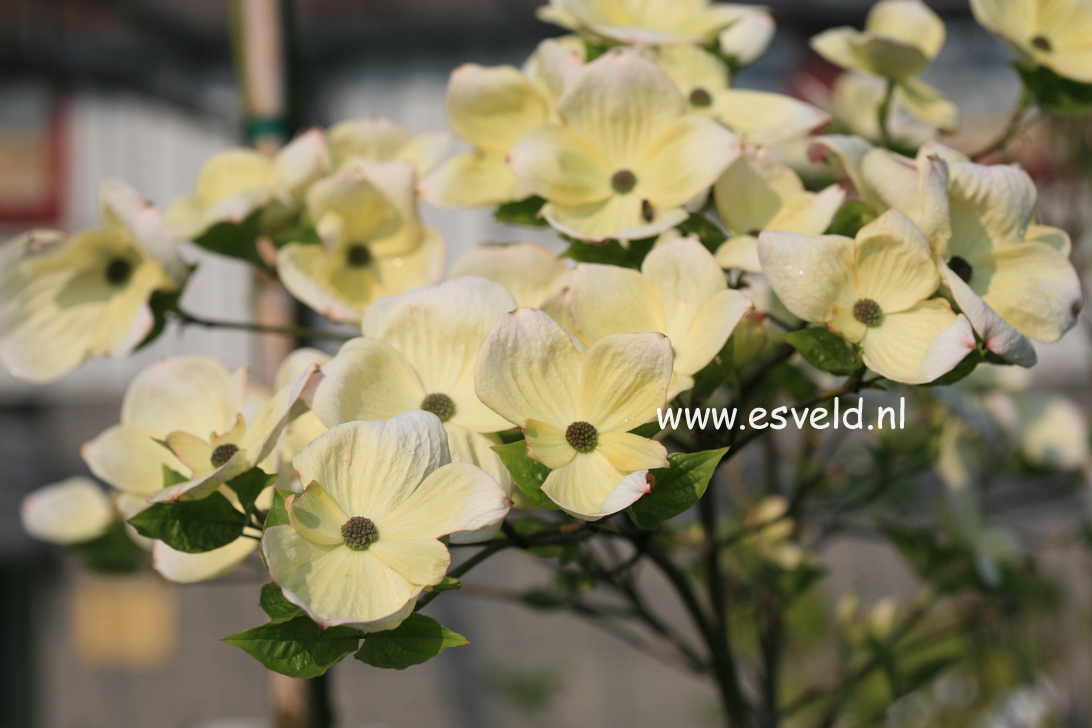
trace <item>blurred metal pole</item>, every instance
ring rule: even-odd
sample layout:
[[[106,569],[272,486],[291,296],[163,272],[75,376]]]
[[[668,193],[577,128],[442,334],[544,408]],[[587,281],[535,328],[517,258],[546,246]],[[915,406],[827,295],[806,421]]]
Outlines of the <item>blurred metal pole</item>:
[[[290,87],[292,76],[289,61],[292,57],[291,9],[290,0],[232,0],[232,33],[241,104],[244,111],[245,135],[249,144],[266,155],[273,155],[293,134],[297,116],[289,103],[297,98]],[[294,679],[271,672],[269,687],[273,727],[278,728],[330,728],[333,724],[326,676],[310,680]],[[255,317],[262,324],[288,326],[295,323],[295,312],[292,300],[273,277],[257,272],[254,307]],[[272,382],[277,366],[291,350],[293,342],[283,337],[259,336],[258,362],[265,382]],[[259,249],[272,265],[275,252],[270,241],[259,241]]]

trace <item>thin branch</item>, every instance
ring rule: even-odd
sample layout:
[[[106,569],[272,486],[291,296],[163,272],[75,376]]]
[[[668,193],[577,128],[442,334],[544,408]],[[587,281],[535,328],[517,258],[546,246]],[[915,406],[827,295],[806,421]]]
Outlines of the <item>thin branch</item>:
[[[263,334],[274,334],[299,339],[321,339],[339,341],[343,342],[355,338],[356,334],[321,330],[296,326],[277,326],[267,325],[251,322],[218,320],[206,318],[179,309],[169,312],[170,316],[183,326],[192,325],[201,326],[207,328],[215,328],[244,331]]]
[[[973,162],[978,162],[987,157],[1003,150],[1015,139],[1034,125],[1039,119],[1044,118],[1040,115],[1026,118],[1026,114],[1031,106],[1033,99],[1031,93],[1025,88],[1005,127],[999,136],[977,151],[969,155]]]

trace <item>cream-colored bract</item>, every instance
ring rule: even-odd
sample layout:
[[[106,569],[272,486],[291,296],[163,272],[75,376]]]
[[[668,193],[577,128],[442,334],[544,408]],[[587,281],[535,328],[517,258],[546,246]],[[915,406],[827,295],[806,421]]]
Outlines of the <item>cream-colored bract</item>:
[[[946,34],[942,20],[921,0],[880,0],[869,11],[863,32],[850,27],[829,29],[811,39],[811,45],[818,53],[831,62],[846,69],[867,72],[897,81],[919,74],[935,59],[944,43]]]
[[[737,137],[710,118],[687,112],[687,102],[670,78],[654,64],[631,51],[614,49],[577,71],[558,107],[559,122],[539,126],[528,133],[508,154],[509,166],[526,189],[548,201],[541,213],[556,230],[587,240],[632,239],[653,236],[679,224],[689,215],[682,206],[705,191],[740,152]]]
[[[200,235],[213,225],[223,222],[241,222],[260,208],[274,203],[292,211],[299,209],[308,186],[330,171],[330,158],[324,134],[319,129],[310,129],[299,135],[271,158],[250,149],[238,148],[219,153],[210,159],[200,172],[193,195],[177,199],[166,211],[167,222],[178,237],[188,240]]]
[[[1044,66],[1061,76],[1085,84],[1092,84],[1092,7],[1089,3],[1069,0],[971,0],[971,8],[977,21],[987,29],[998,36],[1016,55],[1019,62],[1025,65]]]
[[[60,545],[70,545],[90,541],[104,534],[118,520],[118,514],[110,498],[98,484],[86,477],[75,476],[60,482],[38,488],[23,498],[20,508],[20,517],[24,530],[36,539]]]
[[[562,40],[551,39],[542,42],[522,70],[509,66],[484,67],[476,64],[466,64],[452,71],[446,94],[446,112],[449,123],[456,136],[472,145],[473,149],[456,155],[442,164],[419,184],[420,195],[429,203],[444,207],[473,207],[494,205],[527,197],[528,192],[506,165],[506,155],[527,132],[556,118],[556,106],[572,75],[583,63],[583,52],[574,50]]]
[[[905,215],[893,209],[862,228],[855,239],[832,235],[816,237],[790,233],[767,232],[759,237],[759,260],[772,289],[791,312],[806,321],[824,323],[861,348],[865,365],[877,373],[895,381],[912,384],[931,382],[951,370],[977,346],[973,331],[965,316],[954,313],[946,300],[933,298],[940,285],[940,276],[925,237]]]
[[[769,17],[769,11],[763,7],[739,4],[715,3],[705,0],[550,0],[549,4],[538,9],[538,18],[575,31],[589,32],[609,40],[633,45],[700,44],[714,41],[719,33],[744,22],[760,39],[728,37],[726,52],[735,50],[741,59],[757,56],[765,45],[760,41],[768,32],[761,19],[753,26],[756,17]]]
[[[613,334],[629,332],[660,332],[669,338],[674,355],[673,376],[667,399],[694,386],[693,376],[721,350],[737,324],[752,305],[743,293],[728,288],[723,272],[711,253],[695,237],[684,237],[656,246],[645,258],[640,271],[607,265],[581,264],[574,269],[571,283],[574,316],[581,331],[593,342]]]
[[[442,273],[445,255],[443,241],[436,231],[423,225],[419,217],[414,186],[415,175],[412,167],[404,162],[373,162],[353,157],[335,174],[312,185],[307,192],[307,208],[320,239],[319,245],[296,243],[288,244],[278,251],[277,268],[285,287],[297,298],[332,320],[356,321],[369,304],[380,296],[407,291],[438,280]]]
[[[763,231],[793,232],[810,235],[819,235],[827,229],[845,198],[845,190],[837,185],[832,185],[817,193],[808,192],[800,178],[792,169],[778,160],[769,150],[762,148],[748,148],[728,168],[714,186],[714,199],[720,219],[733,235],[716,250],[716,261],[724,269],[734,268],[753,273],[761,272],[757,252],[757,235]]]
[[[81,365],[88,358],[127,355],[149,334],[155,321],[148,302],[155,291],[176,289],[186,277],[185,267],[175,252],[174,239],[157,210],[131,188],[117,180],[107,179],[100,184],[99,199],[103,228],[70,236],[51,230],[32,231],[0,246],[0,363],[17,378],[37,383],[54,381]]]
[[[947,289],[986,342],[987,348],[1008,360],[1027,367],[1035,364],[1035,352],[1023,337],[1048,342],[1056,341],[1075,324],[1084,299],[1076,272],[1068,257],[1071,242],[1063,231],[1033,223],[1037,199],[1035,185],[1027,174],[1015,166],[973,164],[961,155],[936,144],[926,144],[913,161],[882,149],[871,150],[861,158],[860,178],[878,204],[905,212],[924,232],[939,260]]]
[[[569,267],[557,254],[540,244],[532,242],[484,243],[469,249],[455,262],[449,275],[451,279],[467,276],[479,276],[503,285],[513,296],[518,306],[541,307],[548,300],[560,293],[567,283],[569,274]]]
[[[358,159],[376,162],[403,161],[410,164],[414,169],[418,178],[422,178],[436,167],[451,148],[453,141],[450,132],[435,132],[416,135],[407,129],[384,118],[374,117],[344,121],[331,126],[326,133],[326,137],[333,169],[338,169]]]
[[[912,116],[931,126],[948,131],[955,130],[959,121],[958,108],[939,91],[917,77],[935,59],[944,43],[946,32],[942,21],[922,0],[881,0],[870,9],[863,32],[847,27],[830,29],[811,39],[812,48],[829,61],[847,70],[868,73],[888,79],[894,85],[895,103]]]
[[[436,415],[414,410],[385,421],[351,422],[332,427],[293,459],[306,488],[303,494],[288,498],[285,507],[291,523],[267,528],[262,537],[262,551],[271,575],[288,599],[302,608],[321,626],[352,625],[366,631],[392,629],[408,616],[419,593],[444,579],[450,559],[446,546],[437,539],[455,532],[486,529],[501,523],[512,503],[493,479],[474,465],[450,462],[446,433]],[[368,519],[376,536],[364,549],[347,546],[342,529],[350,519]]]
[[[138,374],[127,391],[122,406],[120,424],[109,428],[83,447],[81,453],[92,472],[118,491],[119,506],[127,519],[146,507],[148,498],[164,493],[165,471],[169,469],[185,477],[189,472],[184,462],[163,444],[171,434],[180,431],[204,434],[229,432],[240,413],[249,410],[246,370],[229,371],[215,359],[201,355],[161,359]],[[206,553],[182,553],[156,541],[153,546],[153,567],[168,580],[187,583],[219,577],[231,571],[256,548],[256,540],[243,536],[230,544]],[[231,501],[236,496],[228,489],[219,489]]]
[[[772,144],[802,137],[831,120],[827,114],[811,105],[785,95],[771,92],[730,88],[729,74],[723,62],[707,50],[692,46],[666,46],[646,49],[641,53],[664,71],[674,82],[687,101],[689,112],[715,118],[734,132],[743,144]]]
[[[474,463],[495,478],[508,494],[513,487],[509,473],[491,447],[502,443],[494,433],[510,428],[510,424],[481,403],[474,391],[474,368],[480,348],[496,319],[517,307],[511,295],[501,285],[476,276],[467,276],[434,286],[378,300],[366,313],[361,327],[365,337],[348,341],[333,359],[322,367],[322,376],[310,404],[314,413],[327,428],[350,421],[387,419],[407,411],[425,409],[440,415],[449,438],[449,448],[453,461]],[[490,538],[495,534],[458,534],[454,541],[468,542]]]
[[[576,517],[594,520],[626,508],[651,489],[646,476],[649,468],[668,467],[666,451],[661,444],[629,432],[655,417],[657,408],[664,406],[672,371],[671,343],[660,333],[626,333],[607,335],[588,348],[567,333],[544,312],[523,307],[497,320],[483,346],[474,375],[479,399],[510,422],[523,428],[529,454],[552,469],[541,490],[560,507]]]

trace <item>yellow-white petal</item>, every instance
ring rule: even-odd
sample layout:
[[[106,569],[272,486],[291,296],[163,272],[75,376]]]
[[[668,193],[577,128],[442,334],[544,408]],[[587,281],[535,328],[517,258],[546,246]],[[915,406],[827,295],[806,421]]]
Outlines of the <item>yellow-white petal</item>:
[[[527,194],[506,162],[507,152],[474,150],[456,155],[441,164],[418,185],[418,192],[425,201],[440,207],[469,207],[490,206],[514,200],[519,196]]]
[[[318,482],[311,482],[301,494],[290,496],[285,503],[285,508],[292,527],[305,539],[319,545],[337,545],[345,542],[340,528],[348,521],[349,517],[333,498],[326,492]]]
[[[241,537],[222,547],[204,553],[187,553],[175,550],[161,541],[154,541],[152,567],[167,580],[176,583],[193,583],[216,579],[232,571],[257,549],[260,541],[247,537]]]
[[[380,540],[408,540],[436,538],[460,531],[472,531],[494,526],[504,519],[512,503],[496,481],[481,469],[468,463],[451,463],[441,467],[432,473],[401,503],[375,522],[380,534]]]
[[[894,381],[910,384],[929,383],[951,370],[975,348],[976,343],[973,331],[967,319],[961,315],[957,316],[944,301],[930,299],[902,312],[885,315],[881,325],[868,330],[863,341],[863,357],[865,365],[875,372]]]
[[[60,545],[68,545],[90,541],[104,534],[117,518],[114,507],[106,493],[93,480],[77,476],[37,489],[23,498],[20,508],[20,517],[24,530],[36,539]]]
[[[147,496],[164,488],[164,466],[177,472],[186,473],[185,467],[171,451],[155,440],[163,436],[143,427],[122,424],[109,428],[82,447],[81,456],[95,475],[117,489],[130,494]]]
[[[601,433],[630,430],[652,419],[656,414],[656,409],[664,406],[671,377],[673,358],[670,339],[659,333],[620,333],[607,336],[594,343],[585,356],[581,373],[580,419],[589,422]],[[566,426],[571,422],[552,420]]]
[[[499,283],[509,291],[518,306],[540,307],[542,303],[561,290],[563,282],[568,274],[569,268],[557,254],[539,243],[530,242],[502,243],[484,243],[469,249],[455,262],[449,275],[453,279],[465,276],[479,276]]]
[[[416,409],[385,421],[351,422],[335,426],[319,437],[292,460],[302,483],[318,482],[347,515],[368,517],[377,524],[411,495],[430,473],[450,461],[446,432],[436,416]]]
[[[591,140],[564,126],[550,124],[537,127],[524,136],[510,151],[507,158],[509,167],[526,190],[558,204],[572,206],[596,203],[612,195],[611,178],[616,170]]]
[[[740,144],[736,137],[712,119],[696,115],[687,115],[670,122],[661,129],[644,149],[632,170],[637,177],[637,185],[632,194],[648,200],[653,206],[671,208],[681,206],[709,188],[740,153]]]
[[[938,265],[942,279],[956,304],[968,319],[974,329],[982,339],[984,348],[994,353],[1007,361],[1020,366],[1031,367],[1037,362],[1037,354],[1028,339],[1000,316],[942,261]]]
[[[976,260],[970,284],[997,313],[1022,333],[1034,339],[1046,342],[1056,341],[1075,324],[1083,304],[1083,294],[1075,269],[1069,261],[1054,249],[1042,243],[1028,242],[1006,246],[996,250],[986,259]]]
[[[500,318],[493,326],[481,349],[475,372],[476,393],[481,401],[510,422],[521,426],[527,419],[535,419],[565,427],[577,419],[581,370],[583,365],[583,347],[546,314],[535,309],[521,308]]]
[[[385,564],[371,550],[354,551],[345,546],[321,546],[310,542],[298,535],[290,525],[268,528],[262,536],[262,551],[274,581],[280,586],[286,598],[303,609],[319,624],[327,627],[346,624],[359,625],[366,629],[393,628],[399,620],[390,618],[409,614],[406,608],[419,596],[423,585],[414,584]]]
[[[803,136],[829,122],[830,118],[826,113],[811,105],[781,94],[769,92],[738,89],[727,89],[714,96],[713,115],[737,134],[743,143],[750,145],[772,144]]]
[[[717,293],[704,302],[694,314],[689,327],[685,334],[675,339],[676,355],[674,365],[676,374],[691,375],[696,373],[712,360],[725,344],[744,315],[754,308],[751,302],[741,291],[725,289]]]
[[[456,135],[483,150],[506,152],[527,132],[548,120],[549,110],[545,101],[530,80],[514,67],[504,66],[488,68],[473,64],[466,64],[454,70],[451,75],[446,96],[446,111],[449,123]]]
[[[233,426],[237,412],[242,408],[246,384],[245,369],[233,374],[214,358],[203,356],[182,356],[161,359],[144,369],[132,382],[126,392],[121,409],[121,422],[126,425],[146,428],[160,438],[175,430],[204,435],[213,432],[226,432]]]
[[[569,463],[576,454],[576,450],[567,441],[564,429],[530,418],[522,428],[526,439],[528,455],[552,469],[557,469]]]
[[[638,471],[627,475],[622,473],[610,463],[606,456],[597,451],[576,455],[570,463],[551,472],[541,490],[558,506],[572,515],[589,520],[594,520],[624,509],[650,490],[646,477],[646,471]]]
[[[669,467],[666,448],[658,442],[627,432],[609,432],[599,436],[596,452],[602,454],[617,470],[628,473],[635,471]]]
[[[852,285],[851,275],[855,245],[852,239],[841,236],[808,236],[795,233],[763,232],[759,237],[758,252],[762,270],[774,292],[790,312],[806,321],[823,322],[829,319],[836,300],[845,288]]]
[[[862,228],[857,237],[855,255],[858,294],[861,299],[870,299],[879,304],[881,310],[886,314],[905,310],[928,297],[937,290],[940,280],[931,250],[923,235],[909,218],[896,210],[891,210]]]
[[[346,342],[336,356],[322,367],[322,376],[312,397],[311,410],[328,427],[356,420],[382,420],[410,410],[419,408],[424,397],[428,394],[411,364],[393,347],[383,342],[365,338],[358,338]]]
[[[577,72],[570,87],[559,103],[558,114],[566,124],[600,150],[613,171],[630,168],[637,157],[666,125],[686,112],[686,101],[668,75],[652,63],[631,52],[617,49],[608,52]]]
[[[573,313],[581,330],[593,341],[613,333],[634,332],[666,331],[662,302],[651,280],[638,271],[615,266],[595,264],[579,264],[574,268],[571,281]]]

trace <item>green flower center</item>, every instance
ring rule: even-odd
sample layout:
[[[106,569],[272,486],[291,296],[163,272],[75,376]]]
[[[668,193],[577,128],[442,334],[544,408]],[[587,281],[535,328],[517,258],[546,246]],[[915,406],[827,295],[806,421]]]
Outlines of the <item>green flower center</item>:
[[[697,88],[692,90],[689,96],[689,101],[692,106],[699,107],[709,107],[712,103],[712,99],[710,93],[706,90],[702,88]]]
[[[350,549],[360,551],[366,549],[378,539],[378,531],[373,521],[368,518],[360,516],[354,516],[344,523],[340,530],[345,543]]]
[[[953,256],[948,262],[949,269],[965,282],[969,282],[973,273],[973,268],[964,258],[957,256]]]
[[[128,259],[118,257],[111,260],[108,264],[105,270],[105,279],[112,285],[119,286],[128,282],[133,271],[133,265]]]
[[[1031,45],[1036,48],[1045,52],[1052,52],[1053,46],[1049,38],[1043,35],[1037,35],[1031,41]]]
[[[358,268],[367,266],[372,261],[372,255],[366,246],[362,244],[353,244],[348,248],[347,255],[347,262],[349,266]]]
[[[864,298],[858,300],[853,307],[853,315],[855,319],[869,327],[876,327],[883,321],[883,313],[878,303],[871,299]]]
[[[422,401],[420,408],[425,411],[434,414],[443,422],[449,421],[455,413],[456,409],[454,402],[449,396],[441,393],[434,393],[426,396]]]
[[[213,466],[218,468],[227,463],[235,454],[239,449],[236,444],[226,443],[215,448],[211,454],[210,461]]]
[[[611,181],[612,188],[620,194],[626,194],[632,191],[636,185],[637,181],[633,172],[629,170],[620,170],[613,174]]]
[[[594,426],[587,422],[583,421],[578,421],[569,425],[565,433],[565,437],[568,443],[578,452],[583,453],[587,453],[592,451],[596,448],[598,439],[597,432]]]

